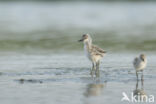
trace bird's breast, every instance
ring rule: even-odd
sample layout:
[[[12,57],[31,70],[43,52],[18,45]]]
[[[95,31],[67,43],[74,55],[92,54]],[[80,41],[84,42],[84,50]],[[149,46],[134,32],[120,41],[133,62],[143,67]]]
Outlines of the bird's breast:
[[[89,51],[89,49],[85,44],[84,49],[85,54],[90,61],[91,59],[91,55]]]
[[[136,61],[135,59],[134,66],[137,70],[142,70],[146,67],[147,61],[146,60],[144,61],[140,60],[142,59],[137,59]]]

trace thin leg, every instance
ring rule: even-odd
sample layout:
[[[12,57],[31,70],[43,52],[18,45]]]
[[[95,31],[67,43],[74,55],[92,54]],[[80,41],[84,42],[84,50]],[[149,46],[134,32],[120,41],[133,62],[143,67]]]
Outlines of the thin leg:
[[[93,76],[93,72],[95,68],[94,62],[93,64],[92,62],[92,67],[90,73],[91,76]]]
[[[142,90],[144,90],[144,77],[143,72],[142,70],[142,75],[141,80]]]
[[[140,81],[143,83],[141,83],[142,87],[141,85],[142,90],[144,90],[144,80]]]
[[[98,62],[96,62],[96,69],[95,74],[97,74],[98,66]]]
[[[142,81],[143,83],[144,79],[144,75],[142,70],[141,82]]]
[[[98,78],[100,75],[100,68],[99,70],[100,64],[100,60],[98,63]]]
[[[99,60],[96,64],[96,74],[95,72],[97,78],[98,77],[100,76],[99,66],[100,64]]]
[[[137,82],[139,80],[138,77],[138,72],[136,71]]]
[[[138,88],[138,79],[136,85],[136,91]]]

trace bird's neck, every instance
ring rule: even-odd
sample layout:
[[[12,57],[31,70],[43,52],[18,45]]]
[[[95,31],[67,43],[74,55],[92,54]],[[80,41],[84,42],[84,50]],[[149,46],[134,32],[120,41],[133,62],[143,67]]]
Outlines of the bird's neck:
[[[93,42],[87,41],[85,42],[84,43],[84,44],[87,49],[91,49],[92,43]]]

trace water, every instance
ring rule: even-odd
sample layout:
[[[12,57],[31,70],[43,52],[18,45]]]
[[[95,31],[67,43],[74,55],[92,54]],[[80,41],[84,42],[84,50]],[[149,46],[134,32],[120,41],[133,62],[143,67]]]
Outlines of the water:
[[[135,71],[132,65],[132,61],[134,57],[143,52],[147,54],[148,61],[148,65],[144,72],[144,83],[143,87],[140,80],[138,88],[139,89],[148,95],[152,95],[156,96],[155,88],[156,84],[156,77],[155,62],[156,58],[155,54],[156,46],[155,48],[156,40],[156,2],[0,2],[0,93],[0,103],[3,104],[76,104],[102,104],[106,103],[113,104],[124,104],[128,102],[121,102],[122,94],[124,91],[130,96],[132,91],[136,90],[137,81],[136,80]],[[100,78],[92,78],[89,74],[91,63],[86,58],[82,52],[82,44],[77,42],[83,33],[90,33],[94,42],[109,53],[105,56],[100,66]]]
[[[1,2],[0,5],[0,51],[17,51],[22,50],[26,51],[37,50],[41,51],[46,50],[54,51],[55,50],[59,51],[66,50],[80,50],[81,45],[77,44],[77,40],[85,33],[90,33],[93,38],[95,43],[108,50],[117,51],[123,50],[136,51],[136,50],[141,51],[143,50],[148,51],[155,51],[156,35],[156,3],[154,2]]]
[[[100,69],[100,73],[101,77],[98,79],[93,79],[89,74],[91,63],[81,54],[76,53],[70,54],[33,54],[5,53],[1,53],[0,58],[0,67],[1,65],[0,72],[1,72],[0,77],[0,87],[1,93],[0,98],[2,104],[21,104],[19,103],[28,104],[61,104],[59,103],[66,104],[90,104],[94,103],[101,104],[106,103],[115,104],[117,103],[124,104],[127,102],[122,102],[120,101],[122,97],[122,92],[126,92],[130,96],[131,92],[135,91],[136,85],[136,81],[135,70],[133,69],[132,62],[133,58],[137,54],[108,54],[102,61]],[[152,54],[148,54],[148,66],[144,73],[144,90],[147,95],[156,95],[155,88],[156,84],[155,81],[156,77],[155,64],[156,56]],[[138,88],[141,88],[140,83]]]

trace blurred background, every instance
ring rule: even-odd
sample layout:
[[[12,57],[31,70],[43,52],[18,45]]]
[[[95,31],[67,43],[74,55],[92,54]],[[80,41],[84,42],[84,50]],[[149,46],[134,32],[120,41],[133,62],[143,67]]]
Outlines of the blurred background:
[[[91,34],[94,43],[98,45],[106,50],[113,51],[147,51],[154,52],[156,49],[155,45],[156,43],[156,4],[155,0],[0,0],[0,51],[25,51],[23,52],[32,51],[49,51],[53,52],[72,51],[82,51],[82,45],[76,41],[81,37],[82,34],[87,33]]]
[[[127,102],[121,102],[122,94],[124,91],[129,97],[133,91],[138,91],[138,96],[142,91],[152,101],[150,94],[156,96],[156,66],[155,62],[156,58],[155,52],[156,48],[156,0],[67,0],[0,0],[0,93],[0,104],[124,104]],[[100,65],[100,78],[91,78],[90,73],[91,64],[82,53],[83,51],[83,44],[78,42],[78,41],[84,33],[89,33],[93,39],[93,43],[96,44],[108,52],[108,54],[103,59]],[[133,59],[142,52],[146,54],[148,62],[147,69],[144,70],[144,77],[143,84],[136,82],[136,74],[132,64]]]

